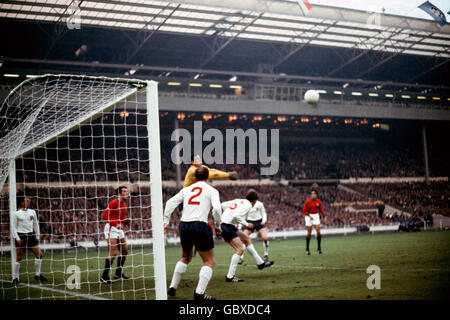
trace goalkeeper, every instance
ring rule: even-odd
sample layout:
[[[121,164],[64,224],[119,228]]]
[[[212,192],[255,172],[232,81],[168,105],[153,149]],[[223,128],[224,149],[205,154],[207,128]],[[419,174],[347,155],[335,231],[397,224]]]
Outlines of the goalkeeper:
[[[197,180],[195,177],[195,170],[199,167],[203,166],[201,156],[192,154],[191,157],[191,165],[186,174],[184,182],[183,188],[187,187],[197,182]],[[208,168],[209,170],[209,175],[208,179],[212,179],[233,180],[237,180],[238,176],[236,172],[226,172],[215,169]]]
[[[195,176],[195,172],[197,168],[202,167],[202,166],[208,168],[209,174],[208,179],[214,179],[233,180],[237,180],[238,176],[236,172],[226,172],[215,169],[212,169],[207,167],[202,164],[202,160],[199,155],[191,154],[191,165],[188,170],[185,177],[183,188],[185,188],[197,182],[197,180]],[[178,210],[182,211],[183,207],[183,203],[181,203]],[[196,247],[192,256],[196,256],[197,251]],[[211,224],[208,221],[208,225],[212,228]]]

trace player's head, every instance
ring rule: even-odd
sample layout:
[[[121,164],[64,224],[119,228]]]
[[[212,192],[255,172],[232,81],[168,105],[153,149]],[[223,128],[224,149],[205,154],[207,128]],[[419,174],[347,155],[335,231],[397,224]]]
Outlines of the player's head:
[[[123,201],[127,201],[129,197],[129,192],[127,187],[125,186],[119,186],[117,190],[117,194],[120,200]]]
[[[317,190],[313,189],[312,189],[310,193],[311,197],[312,200],[313,198],[313,200],[317,199],[318,193],[317,195]]]
[[[191,157],[191,165],[193,165],[197,167],[203,166],[202,165],[202,160],[200,156],[196,154],[192,154]]]
[[[29,197],[23,196],[19,196],[16,198],[17,204],[19,207],[23,209],[27,209],[29,208],[31,203],[31,199]]]
[[[246,194],[246,199],[254,206],[256,202],[258,199],[258,195],[255,189],[249,189]]]
[[[201,166],[196,169],[194,174],[197,181],[205,181],[208,179],[209,175],[209,171],[207,167],[206,167]]]

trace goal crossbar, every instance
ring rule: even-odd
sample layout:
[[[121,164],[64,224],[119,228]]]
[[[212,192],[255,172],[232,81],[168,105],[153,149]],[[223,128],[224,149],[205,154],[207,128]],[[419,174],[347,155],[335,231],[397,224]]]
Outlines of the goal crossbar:
[[[60,136],[70,132],[72,130],[74,130],[79,126],[94,120],[103,113],[108,112],[115,108],[134,96],[140,91],[146,90],[149,82],[135,79],[131,80],[119,78],[111,78],[77,75],[58,75],[48,74],[34,77],[25,80],[11,91],[6,98],[0,108],[0,114],[9,101],[13,100],[14,95],[22,88],[27,85],[32,85],[33,83],[43,79],[65,79],[87,81],[98,81],[130,85],[130,92],[126,92],[112,101],[99,106],[90,113],[82,115],[64,127],[56,130],[47,136],[22,149],[11,157],[9,157],[9,160],[25,155],[35,149],[52,142]],[[46,105],[49,101],[51,97],[47,97],[43,96],[44,101],[39,105],[38,109],[45,109]],[[9,139],[1,139],[5,142],[0,143],[0,150],[2,150]],[[25,136],[27,135],[29,130],[26,131]],[[46,130],[48,128],[42,128],[42,130]],[[2,157],[0,152],[0,159]]]

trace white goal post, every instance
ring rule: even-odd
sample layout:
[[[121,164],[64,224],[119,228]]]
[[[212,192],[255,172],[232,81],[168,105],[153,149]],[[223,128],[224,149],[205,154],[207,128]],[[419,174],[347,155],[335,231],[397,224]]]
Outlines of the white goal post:
[[[165,242],[163,228],[163,202],[159,119],[158,90],[156,81],[72,75],[54,75],[48,74],[27,79],[11,91],[0,108],[0,196],[0,204],[0,226],[3,230],[0,240],[1,258],[0,282],[3,298],[34,299],[35,289],[28,288],[28,296],[20,296],[20,290],[16,290],[15,296],[11,296],[5,264],[6,237],[10,237],[11,267],[13,271],[15,260],[15,240],[8,234],[12,227],[10,217],[17,209],[16,197],[19,189],[23,196],[26,189],[35,196],[38,214],[43,213],[39,220],[49,228],[45,243],[41,241],[41,248],[56,241],[67,245],[70,239],[75,243],[81,239],[102,238],[103,232],[98,229],[105,224],[97,216],[114,196],[109,189],[123,185],[130,186],[132,219],[129,233],[136,239],[147,239],[151,234],[153,275],[147,275],[146,271],[149,264],[144,246],[140,246],[142,258],[132,254],[128,261],[129,273],[136,274],[134,268],[140,270],[132,280],[143,282],[138,289],[136,283],[120,286],[120,290],[113,289],[114,283],[108,290],[93,282],[94,275],[90,265],[95,258],[87,251],[80,255],[80,249],[76,247],[72,258],[81,265],[86,264],[86,279],[81,280],[87,289],[79,296],[137,298],[147,298],[147,278],[154,278],[154,299],[167,300],[165,256]],[[50,272],[65,272],[67,266],[64,260],[50,261]],[[55,292],[63,292],[66,278],[55,278],[43,287],[55,286]],[[50,296],[50,298],[66,298],[75,295],[69,292],[61,296]],[[101,262],[94,262],[98,265],[95,269],[96,274],[102,270]],[[93,208],[91,203],[101,203],[101,208]],[[63,197],[67,194],[72,195],[70,201]],[[91,229],[97,229],[96,234],[92,235]],[[101,260],[99,252],[96,260]],[[58,210],[52,211],[55,206]]]

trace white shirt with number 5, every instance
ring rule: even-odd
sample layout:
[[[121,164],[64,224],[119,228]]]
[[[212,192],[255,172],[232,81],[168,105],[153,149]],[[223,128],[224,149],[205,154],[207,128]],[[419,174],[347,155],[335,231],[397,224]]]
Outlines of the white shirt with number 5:
[[[222,217],[222,222],[224,223],[233,225],[238,223],[246,227],[249,225],[245,219],[246,214],[252,209],[252,204],[246,199],[236,199],[222,203],[222,210],[224,210]]]

